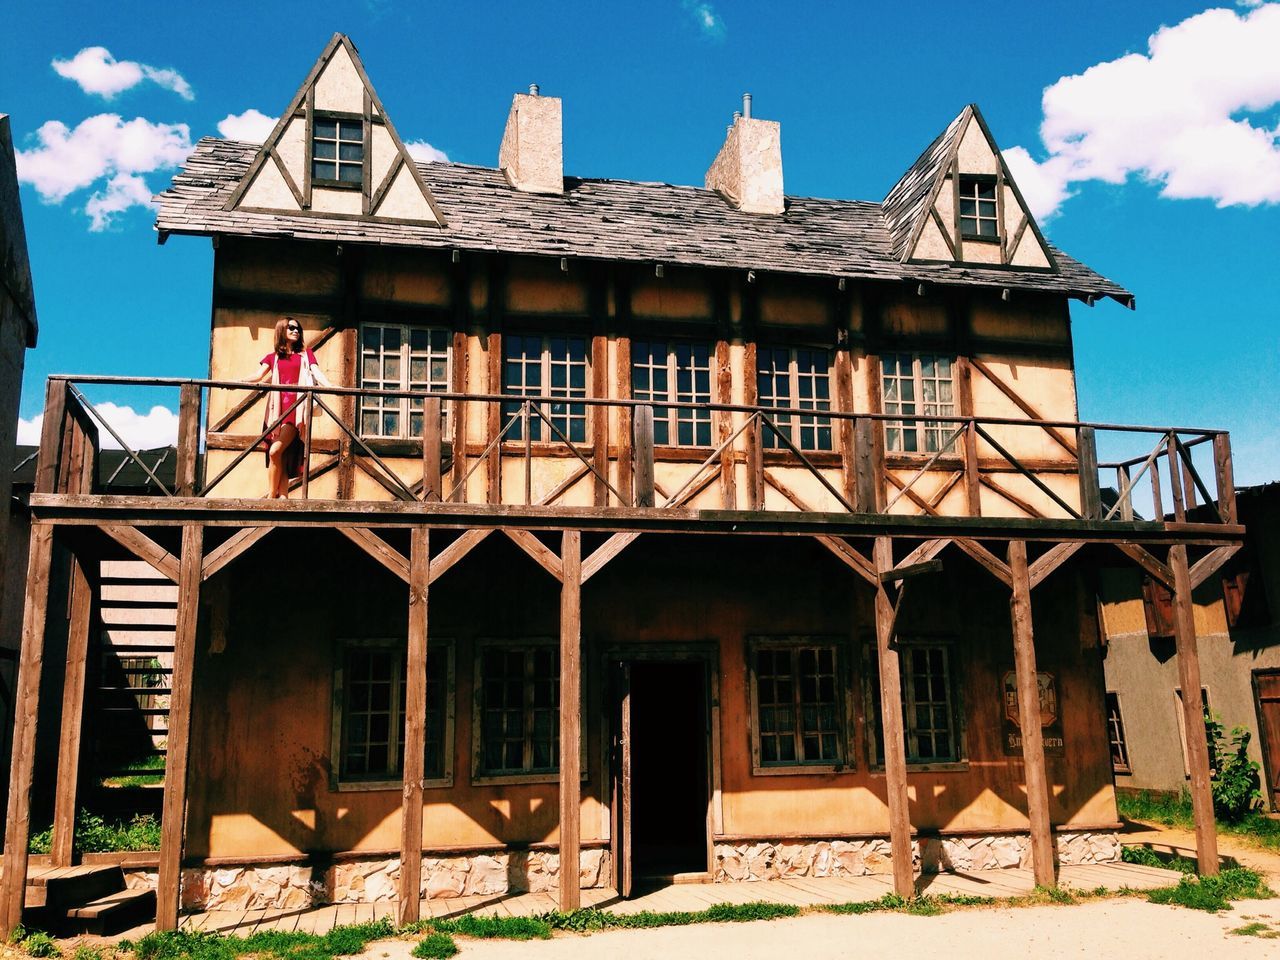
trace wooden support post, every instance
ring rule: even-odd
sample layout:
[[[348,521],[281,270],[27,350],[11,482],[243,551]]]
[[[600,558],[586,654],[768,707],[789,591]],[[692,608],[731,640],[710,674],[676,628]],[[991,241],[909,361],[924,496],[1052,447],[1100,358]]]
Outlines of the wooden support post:
[[[1049,813],[1049,792],[1045,766],[1031,605],[1031,590],[1025,541],[1013,540],[1008,545],[1008,563],[1012,584],[1011,615],[1018,700],[1028,806],[1033,875],[1037,886],[1052,887],[1056,885],[1055,860]]]
[[[1089,520],[1100,519],[1102,514],[1095,431],[1093,427],[1083,426],[1077,428],[1078,471],[1080,496],[1080,512],[1083,519]]]
[[[1237,522],[1236,492],[1235,491],[1229,433],[1216,433],[1213,438],[1213,448],[1219,513],[1223,523],[1232,524]]]
[[[560,874],[559,906],[562,911],[577,910],[581,903],[579,856],[580,846],[581,782],[581,532],[567,530],[563,532],[562,551],[563,580],[561,594],[560,629],[560,728],[559,757],[560,783],[559,840]]]
[[[1180,459],[1176,445],[1174,435],[1170,432],[1166,449],[1169,471],[1169,482],[1173,506],[1174,518],[1176,522],[1186,522],[1186,509],[1183,496],[1182,477],[1180,466]],[[1163,519],[1157,515],[1156,519]]]
[[[1186,545],[1176,544],[1169,550],[1169,564],[1174,578],[1174,628],[1184,719],[1185,744],[1190,776],[1197,849],[1197,863],[1200,875],[1216,875],[1219,869],[1215,818],[1210,782],[1210,768],[1201,694],[1201,683],[1194,620],[1191,582]]]
[[[634,429],[633,452],[634,459],[633,480],[635,495],[635,506],[640,507],[653,507],[655,503],[654,470],[654,437],[653,408],[649,405],[634,407]]]
[[[34,767],[39,692],[42,670],[53,534],[52,525],[38,523],[32,526],[29,552],[22,639],[15,700],[9,793],[4,843],[3,874],[0,878],[0,934],[6,941],[21,921],[25,898],[30,826],[30,798]],[[42,444],[41,467],[44,463],[46,447]]]
[[[180,388],[179,417],[176,462],[175,491],[178,496],[194,496],[196,488],[201,402],[201,386],[194,383],[185,383]]]
[[[439,502],[442,498],[442,402],[437,396],[424,399],[423,407],[422,458],[423,471],[422,500],[430,502]]]
[[[854,428],[854,482],[855,494],[854,505],[859,513],[876,513],[880,511],[881,465],[877,463],[876,422],[866,418],[856,418]]]
[[[93,612],[94,579],[90,579],[80,558],[72,555],[70,567],[71,597],[64,682],[51,854],[53,867],[68,867],[72,865],[76,807],[81,756],[81,735],[85,698],[86,670]]]
[[[161,824],[161,841],[158,874],[156,930],[177,930],[180,895],[180,880],[184,841],[193,678],[200,585],[202,580],[203,527],[197,524],[185,524],[182,529],[182,538],[171,689],[168,739]]]
[[[428,638],[428,589],[430,574],[429,529],[423,525],[411,529],[407,657],[405,708],[401,858],[398,921],[402,926],[420,919],[423,826],[423,794]]]
[[[903,897],[913,897],[915,893],[913,855],[907,784],[905,741],[899,656],[893,637],[894,608],[882,581],[875,592],[875,611],[887,800],[889,809],[891,852],[895,893]],[[878,574],[884,574],[893,569],[892,539],[878,536],[874,544],[873,560]]]

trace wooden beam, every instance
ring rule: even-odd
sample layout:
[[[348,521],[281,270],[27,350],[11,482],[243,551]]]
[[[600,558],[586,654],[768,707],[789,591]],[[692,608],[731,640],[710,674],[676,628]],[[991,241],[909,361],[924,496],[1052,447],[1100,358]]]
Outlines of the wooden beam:
[[[269,534],[273,528],[269,527],[249,527],[238,531],[206,555],[202,563],[202,579],[207,580],[244,553],[251,547]]]
[[[91,579],[80,557],[72,554],[70,565],[71,596],[61,716],[61,727],[57,761],[57,773],[51,854],[53,867],[68,867],[72,865],[78,784],[81,762],[81,736],[85,701],[86,671],[94,608],[95,577]]]
[[[997,493],[1004,499],[1026,513],[1030,518],[1044,518],[1045,514],[1029,502],[995,481],[992,477],[984,474],[979,476],[979,483]]]
[[[952,541],[946,539],[926,540],[916,547],[899,562],[898,567],[902,567],[932,559],[942,552]]]
[[[886,571],[879,572],[879,578],[882,583],[893,583],[906,580],[913,577],[941,572],[943,568],[942,561],[937,559],[931,559],[911,564],[899,564]]]
[[[1093,427],[1082,426],[1077,428],[1078,460],[1078,469],[1081,509],[1081,516],[1086,519],[1100,519],[1102,512],[1095,431]]]
[[[202,387],[195,383],[184,383],[180,388],[175,484],[175,493],[180,496],[193,496],[196,490]]]
[[[875,565],[844,540],[838,537],[826,536],[819,536],[815,539],[834,554],[838,558],[874,587],[880,589],[881,583]]]
[[[410,535],[407,660],[405,694],[405,713],[401,850],[398,921],[402,925],[415,922],[420,918],[420,909],[424,810],[423,796],[428,648],[428,600],[430,577],[429,528],[420,526],[412,529]]]
[[[177,930],[181,865],[184,844],[190,739],[192,690],[203,551],[203,528],[195,524],[183,525],[169,716],[169,723],[161,825],[161,839],[157,887],[156,930]]]
[[[776,490],[799,510],[806,512],[811,511],[812,507],[778,477],[774,472],[767,470],[762,470],[762,477],[765,483]]]
[[[179,560],[148,536],[135,527],[115,524],[100,524],[100,529],[136,557],[146,562],[167,578],[176,583],[180,574]]]
[[[423,440],[422,459],[423,476],[421,496],[424,501],[439,501],[443,499],[442,473],[442,402],[437,396],[424,399],[422,442]]]
[[[1048,576],[1079,551],[1083,544],[1078,542],[1068,542],[1053,546],[1029,565],[1029,576],[1030,588],[1034,589]]]
[[[624,549],[638,538],[641,534],[632,532],[614,534],[599,547],[591,553],[582,565],[580,582],[584,583],[597,573]]]
[[[33,490],[38,493],[52,493],[56,490],[63,445],[63,428],[69,397],[69,381],[49,379],[46,386],[46,396],[41,431],[41,437]]]
[[[1176,648],[1182,700],[1186,753],[1189,768],[1195,825],[1198,871],[1203,876],[1217,875],[1219,869],[1215,818],[1211,788],[1207,739],[1201,697],[1201,681],[1194,621],[1191,578],[1185,544],[1175,544],[1169,550],[1169,563],[1174,579],[1174,619]]]
[[[1190,567],[1190,582],[1193,590],[1201,585],[1217,572],[1241,549],[1240,544],[1215,548]]]
[[[1008,546],[1008,564],[1012,582],[1011,613],[1020,725],[1028,806],[1033,876],[1038,887],[1056,887],[1055,860],[1049,813],[1049,790],[1045,765],[1039,691],[1032,619],[1031,597],[1026,542],[1013,539]]]
[[[432,583],[455,565],[490,534],[495,531],[491,528],[473,528],[467,530],[440,552],[431,564],[430,579]]]
[[[406,559],[401,553],[368,528],[352,527],[337,527],[337,531],[359,547],[371,558],[405,582],[412,585],[411,574],[411,561]],[[416,527],[411,530],[420,529]]]
[[[634,460],[633,473],[635,507],[651,507],[655,506],[654,485],[654,436],[653,407],[648,404],[634,408],[633,416],[634,430],[633,453]]]
[[[1013,587],[1009,566],[976,541],[968,539],[955,539],[953,542],[980,565],[999,580],[1007,587]]]
[[[853,480],[856,496],[853,502],[859,513],[879,513],[882,505],[882,477],[885,473],[882,457],[878,456],[877,422],[864,418],[857,418],[854,422]]]
[[[878,536],[873,549],[874,567],[877,577],[874,606],[875,612],[887,802],[889,810],[891,854],[895,894],[908,898],[915,896],[913,854],[908,795],[904,727],[899,656],[892,631],[894,618],[894,611],[886,590],[877,576],[893,568],[892,539]]]
[[[563,572],[560,615],[559,851],[560,858],[559,906],[562,911],[578,910],[581,904],[580,872],[579,868],[581,800],[581,532],[567,529],[563,534],[562,553]]]
[[[1131,559],[1149,575],[1170,590],[1175,589],[1174,576],[1171,567],[1161,562],[1146,549],[1140,545],[1127,543],[1117,543],[1115,547]]]
[[[1037,422],[1045,419],[1030,403],[1025,400],[986,365],[975,357],[971,357],[968,362],[1030,418],[1030,425],[1035,426]],[[1077,456],[1076,446],[1055,427],[1043,426],[1042,429],[1071,456]]]
[[[1213,449],[1219,514],[1224,523],[1233,524],[1237,522],[1237,508],[1229,434],[1219,433],[1213,437]]]
[[[522,529],[503,528],[502,532],[551,576],[558,581],[563,581],[563,566],[560,558],[530,531]]]
[[[21,922],[25,898],[30,828],[30,801],[35,759],[37,725],[52,551],[53,526],[35,523],[31,529],[22,637],[16,684],[10,775],[2,873],[0,877],[0,933],[6,941]]]

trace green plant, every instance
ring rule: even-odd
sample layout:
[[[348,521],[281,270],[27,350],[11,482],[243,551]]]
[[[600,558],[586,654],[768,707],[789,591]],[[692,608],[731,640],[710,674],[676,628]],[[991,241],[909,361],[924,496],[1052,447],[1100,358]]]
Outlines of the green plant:
[[[1280,929],[1274,929],[1265,923],[1255,921],[1227,932],[1231,935],[1238,936],[1252,936],[1264,939],[1280,939]]]
[[[1117,793],[1117,804],[1120,814],[1126,819],[1167,825],[1189,830],[1194,828],[1194,819],[1190,797],[1185,791],[1178,797],[1146,791],[1135,793]],[[1245,843],[1269,849],[1280,849],[1280,821],[1255,810],[1234,823],[1219,821],[1219,828],[1221,832],[1237,837]]]
[[[456,918],[429,921],[428,926],[442,933],[459,935],[479,939],[507,939],[516,940],[545,939],[551,937],[551,926],[544,920],[533,917],[507,917],[466,914]]]
[[[1140,845],[1122,847],[1122,862],[1173,870],[1183,873],[1196,873],[1196,865],[1194,861],[1179,855],[1162,856],[1149,847]]]
[[[1190,874],[1184,874],[1176,886],[1148,891],[1148,901],[1155,903],[1180,905],[1185,907],[1213,912],[1230,909],[1229,901],[1244,899],[1267,899],[1275,896],[1257,872],[1244,868],[1232,868],[1210,877],[1200,877]]]
[[[104,960],[104,955],[101,949],[81,944],[76,947],[72,954],[71,960]]]
[[[458,953],[458,948],[455,942],[448,934],[436,931],[428,935],[411,950],[411,956],[423,960],[446,960]]]
[[[61,956],[61,951],[57,943],[48,933],[41,931],[35,931],[25,936],[19,944],[20,948],[31,957],[40,958],[55,958]]]
[[[1212,770],[1211,787],[1216,817],[1223,822],[1233,824],[1240,822],[1260,805],[1262,797],[1260,786],[1259,764],[1248,756],[1247,748],[1252,735],[1245,727],[1237,726],[1232,729],[1229,744],[1219,717],[1206,710],[1205,717],[1206,734],[1209,739]]]
[[[158,819],[150,814],[136,815],[127,823],[108,823],[98,816],[82,809],[77,817],[74,841],[74,849],[78,852],[150,851],[159,849],[161,829]],[[36,833],[30,837],[28,847],[31,853],[49,853],[52,845],[52,827]]]

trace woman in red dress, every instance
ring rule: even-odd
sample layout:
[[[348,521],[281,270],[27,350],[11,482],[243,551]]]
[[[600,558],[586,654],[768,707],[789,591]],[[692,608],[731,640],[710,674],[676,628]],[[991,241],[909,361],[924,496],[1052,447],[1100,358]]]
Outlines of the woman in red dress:
[[[268,477],[268,498],[288,498],[290,479],[301,475],[310,405],[306,400],[291,409],[299,394],[291,391],[270,391],[264,426],[281,421],[264,439]],[[274,332],[274,351],[263,358],[261,372],[250,383],[259,383],[269,380],[272,384],[332,386],[318,366],[314,353],[306,348],[300,322],[291,317],[284,317],[277,322]]]

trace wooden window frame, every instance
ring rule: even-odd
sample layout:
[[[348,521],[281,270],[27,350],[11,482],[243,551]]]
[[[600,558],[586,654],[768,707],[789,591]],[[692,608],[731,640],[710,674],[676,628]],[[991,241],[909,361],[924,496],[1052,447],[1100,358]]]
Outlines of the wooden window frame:
[[[365,792],[403,790],[403,776],[392,779],[351,779],[343,776],[346,679],[345,666],[347,650],[355,648],[405,649],[407,658],[407,645],[404,639],[388,637],[375,638],[346,638],[335,641],[332,697],[330,787],[333,792]],[[444,729],[442,733],[442,776],[424,779],[423,788],[451,788],[454,782],[454,743],[456,726],[455,697],[455,644],[453,639],[432,639],[428,646],[428,659],[437,650],[444,650],[446,667],[444,682]],[[392,680],[391,732],[393,737],[402,738],[404,731],[398,726],[399,708],[397,700],[400,684]]]
[[[957,221],[960,225],[960,235],[963,242],[978,242],[999,244],[1003,241],[1000,220],[1000,201],[999,192],[1001,188],[999,178],[990,174],[959,174],[957,196],[960,204],[967,200],[972,200],[975,204],[975,213],[971,216],[963,214],[961,206],[957,206]],[[982,222],[991,222],[995,228],[995,234],[972,233],[965,230],[963,226],[965,220],[975,220],[980,230]],[[985,184],[994,187],[992,198],[979,197],[979,188]],[[988,217],[980,212],[984,203],[991,204],[994,208],[994,213]],[[966,187],[972,187],[972,195],[966,195]]]
[[[831,411],[835,409],[834,386],[834,352],[830,348],[791,344],[757,343],[757,405],[761,407],[787,407],[808,409],[811,403],[815,411]],[[817,416],[790,414],[771,417],[796,447],[805,452],[835,452],[837,427],[829,417]],[[788,391],[784,397],[761,388],[766,375],[771,388],[776,382],[774,373],[765,374],[764,359],[774,352],[787,354],[788,362],[787,369]],[[765,450],[785,450],[785,446],[768,427],[762,429],[761,444]],[[798,359],[801,352],[827,358],[825,367],[814,366],[801,372]],[[814,396],[801,398],[800,384],[806,379],[812,381]],[[826,398],[816,397],[819,382],[826,383]],[[811,433],[815,442],[806,442],[806,433]],[[827,441],[825,445],[819,443],[824,430]]]
[[[746,639],[746,665],[749,702],[748,724],[750,728],[753,776],[785,776],[815,774],[850,773],[855,770],[851,732],[853,723],[847,650],[847,642],[837,637],[814,635],[791,635],[787,636],[751,636]],[[831,649],[834,659],[836,712],[839,728],[836,732],[838,756],[837,760],[812,762],[801,758],[791,762],[764,762],[761,758],[760,736],[761,732],[758,674],[758,655],[760,650],[787,649],[797,654],[804,649]],[[795,730],[797,757],[802,753],[802,739],[798,714],[801,707],[797,660],[793,658],[793,687],[796,699],[797,719]]]
[[[951,636],[898,637],[897,644],[899,655],[904,735],[906,746],[907,769],[911,772],[965,772],[970,769],[965,722],[962,679],[958,675],[958,666],[953,652],[960,648],[956,638]],[[939,646],[945,651],[947,660],[947,685],[956,759],[947,761],[912,759],[911,736],[915,726],[913,696],[901,673],[906,667],[905,650]],[[875,636],[869,636],[864,643],[864,693],[871,722],[867,724],[868,764],[873,771],[883,774],[882,721],[879,693],[878,661]]]
[[[1104,704],[1107,714],[1107,725],[1110,744],[1119,751],[1122,759],[1118,763],[1113,751],[1112,764],[1113,773],[1131,775],[1133,771],[1131,756],[1127,741],[1119,693],[1115,691],[1107,690],[1104,697]],[[1114,714],[1111,707],[1113,700],[1115,705]]]
[[[886,350],[880,357],[880,378],[881,408],[886,414],[907,417],[925,415],[943,417],[957,414],[958,402],[956,374],[956,358],[950,354],[904,350]],[[909,457],[929,458],[937,452],[937,447],[930,448],[931,437],[938,447],[960,424],[943,420],[926,422],[905,420],[884,420],[885,451],[890,454]],[[907,377],[900,373],[887,374],[885,367],[892,357],[896,369],[901,370],[903,358],[910,358],[913,399],[909,402],[901,399],[901,390],[897,399],[889,399],[887,387],[889,381],[906,381]],[[950,384],[950,401],[925,401],[923,397],[925,381]],[[924,376],[924,365],[930,360],[936,368],[944,360],[948,365],[948,376]],[[908,433],[914,434],[916,450],[905,450]],[[958,438],[945,449],[944,454],[958,454]],[[926,415],[924,410],[926,406],[949,409]],[[889,411],[889,405],[897,405],[900,410]],[[898,438],[895,443],[892,434],[896,429]]]
[[[654,409],[655,447],[710,450],[715,444],[715,419],[711,411],[669,407],[669,403],[712,403],[715,399],[714,375],[716,352],[715,340],[662,337],[633,337],[631,345],[631,367],[629,371],[632,399],[650,404]],[[708,389],[700,391],[694,386],[684,398],[677,383],[682,369],[677,361],[677,349],[680,345],[698,349],[705,348],[707,352],[705,371]],[[665,348],[667,385],[665,396],[660,396],[653,391],[651,375],[648,389],[637,390],[634,382],[637,369],[657,370],[662,368],[655,363],[641,363],[641,347]],[[681,444],[679,434],[682,423],[691,423],[693,442]],[[691,355],[691,364],[687,369],[695,376],[704,370]],[[708,443],[698,443],[698,431],[705,426]],[[665,426],[668,442],[662,443],[657,440],[658,431]]]
[[[543,396],[562,397],[565,413],[554,413],[555,401],[539,404],[544,415],[554,423],[560,417],[564,422],[555,424],[576,448],[587,449],[593,441],[591,407],[574,401],[590,399],[592,395],[592,336],[584,333],[551,333],[508,331],[501,336],[501,394],[513,398],[510,407],[504,402],[501,419],[504,427],[510,417],[518,422],[505,434],[504,441],[523,443],[523,433],[519,419],[519,404],[527,396]],[[539,357],[540,385],[530,393],[523,371],[533,365],[526,359],[515,360],[508,355],[508,347],[515,340],[540,340]],[[563,445],[563,441],[541,420],[530,417],[531,444]],[[567,370],[566,381],[571,380],[573,368],[581,366],[585,383],[580,389],[567,383],[565,387],[555,388],[551,386],[552,368],[561,362]],[[551,342],[559,339],[582,342],[582,363],[568,355],[562,362],[551,355]],[[509,387],[507,381],[508,364],[519,362],[522,370],[521,382],[518,388]],[[573,437],[572,426],[577,420],[583,422],[583,435],[580,440]],[[582,395],[555,392],[580,390]],[[533,436],[536,425],[537,435]]]
[[[1184,706],[1182,696],[1182,690],[1180,685],[1174,687],[1174,704],[1178,730],[1178,740],[1183,761],[1184,773],[1184,778],[1189,781],[1191,776],[1187,748]],[[1201,693],[1202,715],[1212,716],[1212,700],[1210,694],[1210,687],[1206,684],[1201,684]],[[1210,774],[1212,778],[1214,744],[1209,743]]]
[[[314,187],[361,191],[366,189],[365,176],[367,154],[370,148],[370,139],[367,121],[361,116],[332,111],[314,110],[306,150],[307,169],[310,174],[310,184]],[[315,129],[316,121],[336,123],[340,125],[335,132],[335,157],[332,161],[322,158],[317,159],[314,154],[317,137]],[[341,161],[337,156],[341,151],[341,144],[356,141],[342,138],[342,125],[359,124],[362,155],[360,161]],[[315,162],[327,163],[332,162],[339,173],[342,165],[358,165],[361,170],[361,178],[355,181],[318,177],[315,173]]]
[[[444,338],[444,355],[446,378],[443,387],[434,385],[429,375],[423,390],[427,393],[450,392],[452,388],[453,330],[438,324],[419,324],[388,322],[381,320],[369,320],[359,323],[357,347],[357,367],[358,385],[362,390],[367,386],[364,369],[366,347],[364,340],[366,330],[375,329],[381,330],[396,329],[401,333],[400,360],[401,375],[397,386],[375,388],[413,390],[410,372],[414,351],[410,342],[413,331],[426,331],[429,337],[439,332]],[[374,398],[361,395],[358,402],[357,421],[359,435],[367,439],[420,439],[421,431],[414,433],[411,426],[414,398]],[[367,404],[373,404],[379,414],[397,404],[402,428],[397,434],[369,433],[364,430],[364,416]],[[442,405],[442,436],[449,436],[450,403],[445,401]],[[426,355],[428,367],[437,356],[429,344]],[[380,347],[379,360],[383,360],[387,354]],[[379,377],[380,384],[389,382],[383,377]]]

